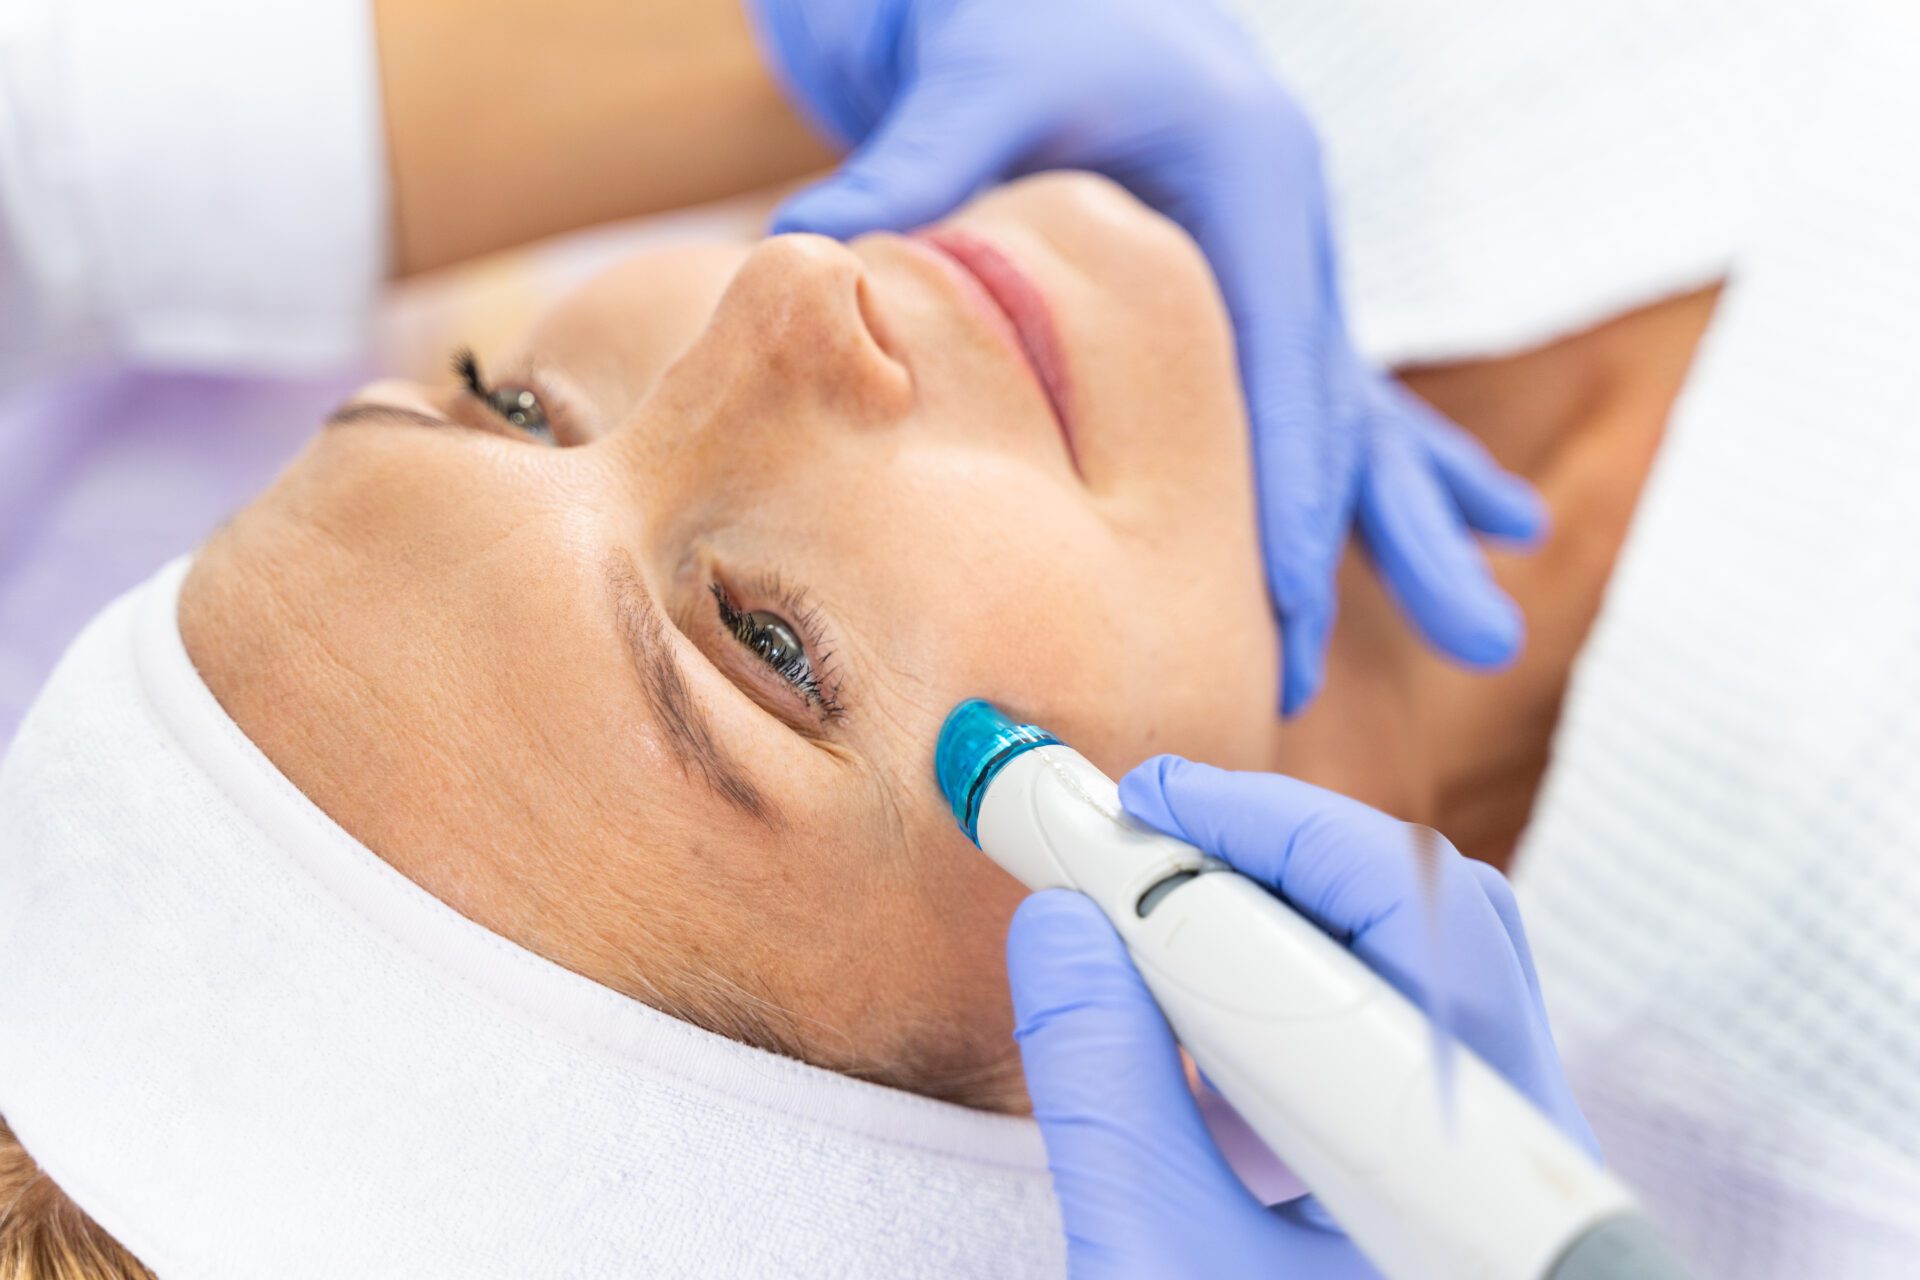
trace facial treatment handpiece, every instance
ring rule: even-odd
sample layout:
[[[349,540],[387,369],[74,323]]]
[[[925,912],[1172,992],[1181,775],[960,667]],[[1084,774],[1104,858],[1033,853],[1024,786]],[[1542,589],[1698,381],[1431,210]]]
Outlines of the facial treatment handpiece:
[[[1678,1280],[1681,1276],[1624,1189],[1495,1071],[1461,1046],[1451,1056],[1446,1097],[1437,1078],[1434,1034],[1420,1011],[1385,980],[1271,893],[1187,844],[1150,830],[1124,815],[1115,782],[1041,728],[1014,723],[989,704],[975,699],[954,709],[941,731],[935,758],[940,785],[963,829],[996,863],[1032,889],[1070,888],[1088,895],[1112,922],[1176,1035],[1216,1089],[1315,1193],[1368,1257],[1394,1280]]]

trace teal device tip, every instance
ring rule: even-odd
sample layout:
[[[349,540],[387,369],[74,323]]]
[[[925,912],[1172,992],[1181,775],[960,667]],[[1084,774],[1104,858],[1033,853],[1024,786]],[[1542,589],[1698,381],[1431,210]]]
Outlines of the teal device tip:
[[[976,698],[961,702],[947,716],[936,743],[935,769],[940,788],[961,828],[976,845],[979,808],[989,783],[1007,762],[1030,749],[1059,742],[1052,734],[1034,725],[1017,723],[988,701]]]

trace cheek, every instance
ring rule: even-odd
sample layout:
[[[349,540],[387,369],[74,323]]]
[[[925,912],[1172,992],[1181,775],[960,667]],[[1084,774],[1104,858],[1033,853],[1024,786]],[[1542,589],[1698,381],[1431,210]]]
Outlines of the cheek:
[[[1006,923],[1026,891],[975,848],[959,830],[934,780],[932,760],[939,727],[958,700],[981,695],[1048,726],[1115,775],[1157,750],[1173,750],[1230,765],[1254,765],[1255,726],[1270,725],[1277,668],[1259,580],[1230,547],[1199,547],[1174,527],[1141,538],[1123,530],[1083,494],[1001,455],[893,436],[786,470],[779,485],[754,494],[755,519],[780,532],[781,570],[809,586],[833,619],[848,710],[846,728],[860,766],[835,789],[839,816],[819,832],[816,853],[837,867],[834,913],[867,950],[857,964],[859,995],[877,1010],[902,1009],[950,1027],[954,1051],[985,1056],[1005,1050],[1010,1024],[1004,964]]]
[[[803,941],[768,953],[767,964],[777,966],[779,997],[821,1026],[848,1033],[823,1047],[829,1059],[853,1049],[857,1062],[884,1066],[886,1080],[937,1091],[947,1075],[975,1072],[1010,1055],[1012,1022],[1004,962],[1004,940],[1012,913],[1026,891],[967,842],[939,802],[930,779],[905,779],[861,761],[833,787],[817,790],[818,814],[783,835],[781,862],[795,873],[775,901],[762,901],[746,915],[770,938]]]
[[[977,696],[995,699],[1023,715],[1058,715],[1113,684],[1125,668],[1122,657],[1101,641],[1125,621],[1116,604],[1131,573],[1123,545],[1088,503],[1031,468],[957,450],[927,450],[896,467],[880,488],[888,497],[866,511],[862,636],[876,646],[873,658],[887,673],[895,703],[908,706],[929,750],[944,715],[958,699]]]
[[[985,697],[1050,728],[1109,771],[1120,772],[1158,750],[1172,750],[1223,763],[1258,764],[1269,733],[1277,679],[1277,648],[1250,529],[1229,537],[1212,521],[1170,519],[1141,529],[1117,522],[1078,488],[998,455],[928,445],[900,450],[859,489],[872,495],[832,521],[831,578],[836,605],[849,614],[847,668],[875,712],[882,739],[869,747],[886,755],[902,781],[931,794],[931,753],[944,716],[962,698]]]

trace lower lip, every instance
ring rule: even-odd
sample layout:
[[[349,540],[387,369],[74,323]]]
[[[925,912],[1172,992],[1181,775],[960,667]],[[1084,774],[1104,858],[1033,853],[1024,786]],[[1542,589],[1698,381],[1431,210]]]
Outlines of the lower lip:
[[[953,260],[984,289],[990,301],[1011,325],[1020,349],[1047,397],[1076,471],[1081,470],[1070,425],[1068,386],[1064,356],[1047,302],[1033,282],[995,245],[968,232],[952,228],[939,228],[915,233],[913,237]]]

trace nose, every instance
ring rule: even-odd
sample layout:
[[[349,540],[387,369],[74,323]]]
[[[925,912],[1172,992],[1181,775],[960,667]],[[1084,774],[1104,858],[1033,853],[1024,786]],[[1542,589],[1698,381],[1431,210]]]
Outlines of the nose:
[[[845,246],[828,238],[804,233],[767,238],[751,253],[727,289],[701,342],[714,344],[732,368],[735,386],[765,402],[821,407],[846,426],[866,429],[891,425],[904,416],[912,401],[911,377],[877,308],[864,264]]]
[[[845,469],[872,439],[907,421],[915,396],[908,370],[892,355],[863,264],[839,242],[813,235],[783,235],[763,241],[748,255],[723,293],[704,329],[617,435],[644,503],[664,518],[688,506],[694,497],[745,502],[758,485],[831,458]]]

